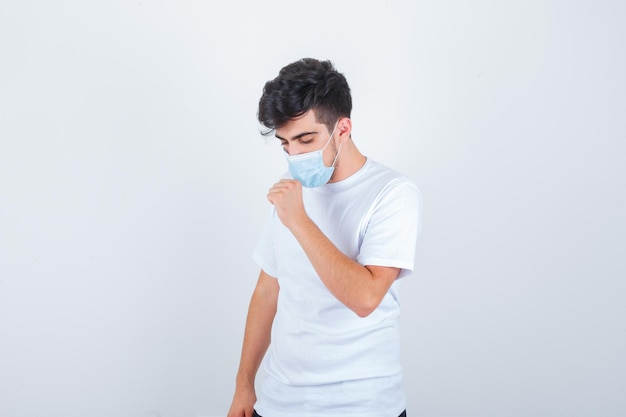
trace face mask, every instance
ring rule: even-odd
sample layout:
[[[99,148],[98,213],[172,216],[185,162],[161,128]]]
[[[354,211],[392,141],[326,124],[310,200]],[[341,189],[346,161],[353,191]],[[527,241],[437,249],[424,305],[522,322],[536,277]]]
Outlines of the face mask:
[[[301,182],[302,186],[310,188],[317,187],[326,184],[330,179],[334,171],[334,166],[338,156],[341,145],[340,144],[333,162],[330,167],[325,167],[323,159],[323,152],[330,142],[336,129],[337,123],[332,132],[328,141],[322,149],[315,151],[291,156],[286,154],[290,172],[293,178]]]

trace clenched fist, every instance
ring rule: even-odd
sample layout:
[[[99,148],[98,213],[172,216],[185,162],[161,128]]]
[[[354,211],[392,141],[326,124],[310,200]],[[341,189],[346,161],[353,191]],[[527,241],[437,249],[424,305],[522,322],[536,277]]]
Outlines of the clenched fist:
[[[308,218],[304,208],[302,193],[302,186],[299,181],[290,179],[283,179],[271,187],[267,195],[268,200],[275,206],[278,215],[281,221],[287,228],[291,229]]]

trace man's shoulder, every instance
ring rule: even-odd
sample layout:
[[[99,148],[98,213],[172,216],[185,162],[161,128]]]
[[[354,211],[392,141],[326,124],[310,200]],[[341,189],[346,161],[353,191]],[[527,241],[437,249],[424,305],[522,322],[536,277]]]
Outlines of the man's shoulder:
[[[375,160],[369,159],[366,165],[367,171],[365,177],[370,181],[378,183],[383,187],[404,184],[417,188],[416,182],[411,178],[401,172]]]

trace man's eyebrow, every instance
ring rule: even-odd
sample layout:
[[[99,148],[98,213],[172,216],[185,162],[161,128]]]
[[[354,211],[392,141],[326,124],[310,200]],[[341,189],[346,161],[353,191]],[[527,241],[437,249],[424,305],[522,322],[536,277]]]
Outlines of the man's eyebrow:
[[[319,132],[315,131],[310,131],[312,132],[303,132],[296,135],[291,138],[290,140],[296,140],[302,137],[313,134],[317,134]],[[281,140],[287,141],[288,140],[282,137],[277,134],[275,134],[275,137]]]

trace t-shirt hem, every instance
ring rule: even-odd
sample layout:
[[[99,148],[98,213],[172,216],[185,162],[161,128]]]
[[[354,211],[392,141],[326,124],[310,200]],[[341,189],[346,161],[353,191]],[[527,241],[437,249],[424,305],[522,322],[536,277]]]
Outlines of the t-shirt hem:
[[[399,268],[407,271],[412,272],[414,268],[414,263],[401,260],[394,260],[378,258],[359,258],[358,261],[363,265],[367,265],[378,266]]]
[[[258,255],[255,253],[253,253],[252,260],[267,274],[275,278],[278,276],[278,272],[273,268],[267,265],[263,260],[262,256]]]

